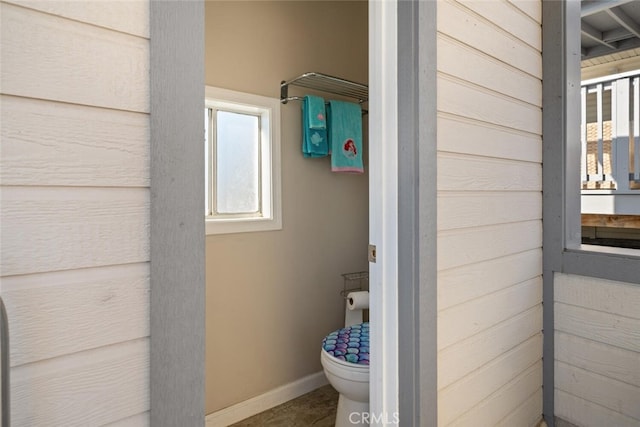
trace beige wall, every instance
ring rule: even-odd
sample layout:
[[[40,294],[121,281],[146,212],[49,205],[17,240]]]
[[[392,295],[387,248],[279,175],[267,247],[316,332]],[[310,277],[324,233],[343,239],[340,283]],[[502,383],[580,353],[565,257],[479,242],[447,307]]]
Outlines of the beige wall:
[[[366,249],[368,238],[368,176],[331,174],[329,159],[303,159],[300,149],[300,104],[293,102],[282,106],[282,167],[283,227],[281,231],[208,236],[206,244],[207,274],[207,322],[206,409],[208,414],[322,370],[319,362],[320,342],[324,335],[340,326],[345,308],[338,292],[342,289],[341,273],[367,269]],[[279,97],[279,83],[307,71],[317,71],[367,83],[367,2],[206,2],[206,84],[266,96]]]

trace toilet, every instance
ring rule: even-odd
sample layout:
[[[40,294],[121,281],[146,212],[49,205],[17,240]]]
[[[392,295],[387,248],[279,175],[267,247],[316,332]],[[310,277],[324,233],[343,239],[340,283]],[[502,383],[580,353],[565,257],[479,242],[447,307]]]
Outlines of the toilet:
[[[345,327],[330,333],[323,339],[321,353],[321,363],[328,381],[339,392],[339,398],[335,426],[342,427],[368,425],[369,399],[369,322],[362,322],[362,303],[355,310],[353,304],[354,298],[351,293],[347,297],[347,310]],[[362,300],[362,292],[358,292],[358,298]],[[367,293],[367,307],[368,305],[368,291]]]

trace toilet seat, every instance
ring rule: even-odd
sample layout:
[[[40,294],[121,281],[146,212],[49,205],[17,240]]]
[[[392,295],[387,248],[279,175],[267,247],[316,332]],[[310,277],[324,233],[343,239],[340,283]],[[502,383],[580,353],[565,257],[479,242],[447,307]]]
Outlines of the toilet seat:
[[[369,322],[365,322],[336,330],[324,338],[322,345],[320,361],[328,381],[339,394],[335,423],[335,427],[369,426],[364,417],[354,424],[354,420],[350,418],[352,414],[367,414],[369,410],[369,381],[370,377],[369,362]]]
[[[323,351],[327,353],[332,361],[351,368],[369,367],[369,321],[358,324],[339,329],[329,334],[323,339],[322,346]]]

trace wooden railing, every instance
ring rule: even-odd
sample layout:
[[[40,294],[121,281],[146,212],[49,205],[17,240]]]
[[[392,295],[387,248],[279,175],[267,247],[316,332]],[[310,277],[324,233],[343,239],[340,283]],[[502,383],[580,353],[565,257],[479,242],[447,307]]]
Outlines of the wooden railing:
[[[583,201],[583,213],[632,214],[640,214],[640,197],[629,198],[628,196],[640,196],[640,70],[582,82],[581,93],[582,110],[581,145],[581,174]],[[610,196],[605,203],[608,207],[606,212],[597,212],[601,208],[593,208],[596,199],[587,196]],[[622,197],[617,202],[613,202],[613,197]]]
[[[583,82],[581,90],[582,102],[582,150],[581,167],[583,189],[613,189],[621,191],[640,188],[640,70],[636,71]]]

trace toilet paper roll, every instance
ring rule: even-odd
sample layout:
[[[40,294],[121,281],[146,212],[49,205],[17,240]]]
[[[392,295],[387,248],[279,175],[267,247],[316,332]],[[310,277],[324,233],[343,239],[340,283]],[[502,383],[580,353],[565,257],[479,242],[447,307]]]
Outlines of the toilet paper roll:
[[[347,306],[348,310],[360,310],[369,308],[369,291],[358,291],[356,292],[352,292],[347,295]]]

